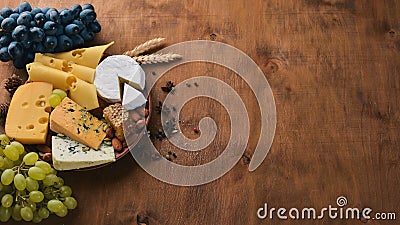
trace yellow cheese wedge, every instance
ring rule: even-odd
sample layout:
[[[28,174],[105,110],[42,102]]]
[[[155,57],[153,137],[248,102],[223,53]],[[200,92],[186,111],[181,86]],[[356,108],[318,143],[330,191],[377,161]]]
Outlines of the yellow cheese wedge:
[[[36,53],[35,56],[34,62],[38,62],[46,66],[63,71],[66,71],[68,67],[68,63],[66,60],[54,58],[40,53]]]
[[[99,107],[99,105],[97,95],[97,90],[94,84],[91,84],[84,81],[80,79],[77,79],[77,81],[74,86],[70,89],[69,96],[70,98],[81,106],[88,110],[91,110]]]
[[[78,78],[89,83],[93,84],[95,76],[95,69],[85,66],[79,65],[75,63],[69,62],[68,65],[68,67],[66,71],[73,74]]]
[[[95,69],[103,55],[104,51],[112,45],[115,43],[113,42],[110,43],[106,45],[97,46],[86,48],[76,49],[68,52],[64,52],[51,54],[46,54],[46,55],[60,59],[62,59],[73,62],[80,65],[89,67]]]
[[[53,84],[54,88],[58,88],[64,90],[69,90],[77,81],[76,77],[73,75],[63,71],[46,66],[41,63],[37,62],[32,62],[34,63],[27,64],[26,66],[29,76],[28,80],[30,81],[41,82],[49,82]]]
[[[99,149],[99,147],[106,135],[102,127],[106,124],[92,115],[75,102],[66,96],[61,103],[53,110],[50,116],[50,129],[55,132],[64,134],[70,138],[94,149]]]
[[[21,86],[17,89],[11,101],[9,108],[5,125],[5,129],[6,135],[24,144],[45,144],[48,130],[48,126],[50,106],[48,99],[52,92],[53,88],[53,84],[42,82],[34,82],[32,83],[28,83]]]

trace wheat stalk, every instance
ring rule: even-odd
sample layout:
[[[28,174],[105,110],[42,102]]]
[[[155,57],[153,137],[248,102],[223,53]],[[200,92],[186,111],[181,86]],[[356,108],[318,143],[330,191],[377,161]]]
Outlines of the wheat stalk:
[[[156,63],[169,62],[177,59],[181,59],[182,57],[181,55],[177,54],[169,53],[165,53],[167,54],[154,54],[139,56],[132,57],[135,61],[141,64],[152,64]]]
[[[159,47],[161,44],[165,39],[166,38],[154,38],[154,39],[147,41],[144,43],[137,46],[132,50],[124,52],[123,55],[126,55],[131,57],[135,57],[142,53],[154,48]]]

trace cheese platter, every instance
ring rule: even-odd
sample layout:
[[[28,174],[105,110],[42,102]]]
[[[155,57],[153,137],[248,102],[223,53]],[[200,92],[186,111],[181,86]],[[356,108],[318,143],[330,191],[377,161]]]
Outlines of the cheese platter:
[[[15,8],[5,7],[0,10],[0,62],[10,62],[18,70],[29,75],[25,83],[18,74],[5,79],[5,88],[10,94],[11,102],[0,103],[0,115],[5,121],[4,134],[0,134],[0,196],[2,203],[0,207],[0,222],[5,222],[10,219],[39,222],[53,213],[62,218],[71,210],[77,207],[77,201],[72,195],[72,190],[56,172],[61,171],[83,171],[96,169],[114,163],[128,153],[139,141],[143,135],[147,135],[146,128],[150,120],[151,105],[150,96],[145,97],[146,75],[140,64],[163,63],[181,58],[175,53],[142,55],[162,46],[165,38],[155,38],[119,55],[110,55],[105,53],[115,42],[101,45],[91,45],[95,35],[102,30],[93,5],[89,4],[82,5],[76,4],[69,8],[57,9],[48,7],[34,8],[27,2],[23,2]]]

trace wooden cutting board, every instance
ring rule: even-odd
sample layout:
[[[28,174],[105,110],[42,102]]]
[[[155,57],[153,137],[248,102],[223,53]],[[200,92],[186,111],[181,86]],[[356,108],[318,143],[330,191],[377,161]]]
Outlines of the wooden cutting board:
[[[103,44],[115,40],[115,45],[109,50],[109,54],[118,54],[154,37],[166,37],[168,45],[190,40],[212,40],[233,45],[247,54],[260,66],[271,86],[276,101],[277,121],[275,139],[269,154],[260,167],[254,172],[248,172],[248,163],[253,153],[260,130],[260,114],[254,95],[244,81],[226,68],[206,63],[193,63],[176,68],[163,76],[151,93],[153,105],[166,98],[160,87],[170,80],[177,83],[194,76],[209,76],[219,78],[232,86],[245,101],[250,116],[251,137],[242,160],[226,175],[214,182],[196,187],[178,187],[156,180],[139,167],[130,155],[110,166],[93,171],[60,173],[72,187],[79,206],[63,219],[52,216],[41,224],[78,224],[127,225],[146,224],[181,225],[298,224],[357,224],[361,221],[350,220],[284,221],[277,218],[263,220],[257,219],[257,210],[266,203],[275,207],[314,207],[318,209],[336,204],[337,196],[345,196],[350,207],[369,207],[378,212],[399,212],[400,156],[399,149],[400,129],[400,1],[303,0],[299,1],[191,0],[123,0],[117,1],[91,0],[103,29],[93,44]],[[213,117],[220,130],[211,145],[195,156],[174,147],[165,140],[154,142],[161,153],[174,152],[177,156],[174,162],[188,165],[208,162],[220,154],[228,142],[230,133],[229,118],[223,107],[210,99],[200,98],[187,103],[181,115],[183,133],[192,139],[197,137],[193,130],[204,116]],[[50,1],[32,0],[32,6],[63,8],[87,1],[54,0]],[[0,76],[1,80],[15,73],[26,77],[26,72],[13,69],[11,63],[0,63]],[[160,116],[154,110],[149,129],[154,133],[160,128]],[[8,6],[15,7],[19,2],[5,0],[0,3],[0,7]],[[7,93],[0,90],[1,101],[8,101]],[[376,220],[370,220],[369,224],[382,224]],[[384,224],[397,224],[394,220]]]

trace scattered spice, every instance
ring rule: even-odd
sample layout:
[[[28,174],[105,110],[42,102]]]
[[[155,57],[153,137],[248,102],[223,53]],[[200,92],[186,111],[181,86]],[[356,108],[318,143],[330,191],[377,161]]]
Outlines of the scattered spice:
[[[163,105],[164,104],[160,101],[159,101],[157,106],[155,106],[155,109],[157,113],[161,114],[162,109]]]
[[[197,87],[200,85],[196,82],[194,82],[194,86]]]
[[[166,84],[166,86],[161,87],[162,91],[169,93],[170,92],[174,89],[175,86],[173,82],[172,81],[168,81]]]

